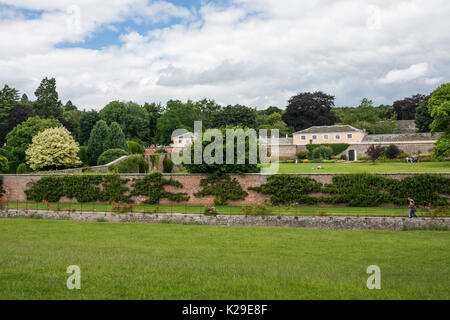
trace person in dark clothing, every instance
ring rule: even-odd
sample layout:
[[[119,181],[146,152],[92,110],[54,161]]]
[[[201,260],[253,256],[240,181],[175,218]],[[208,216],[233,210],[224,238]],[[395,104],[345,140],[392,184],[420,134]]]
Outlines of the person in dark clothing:
[[[414,200],[410,198],[408,198],[409,204],[409,218],[413,218],[414,217],[418,218],[418,216],[416,212],[417,210]]]

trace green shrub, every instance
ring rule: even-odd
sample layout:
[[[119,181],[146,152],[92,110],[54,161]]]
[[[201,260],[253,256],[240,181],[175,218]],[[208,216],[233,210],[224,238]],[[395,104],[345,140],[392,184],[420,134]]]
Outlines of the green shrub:
[[[80,202],[111,201],[122,201],[129,202],[131,197],[124,195],[129,191],[126,185],[127,179],[121,179],[119,175],[69,175],[61,177],[56,177],[52,176],[44,177],[37,181],[28,183],[28,188],[25,192],[27,199],[40,202],[45,200],[49,202],[58,202],[61,197],[73,198]]]
[[[301,152],[297,153],[297,156],[299,160],[302,160],[310,158],[310,154],[311,156],[310,152],[306,152],[308,151],[304,152]]]
[[[172,173],[174,165],[173,161],[168,157],[165,157],[163,161],[163,172],[166,173]]]
[[[122,161],[121,162],[116,164],[109,167],[109,170],[119,173],[147,173],[148,171],[148,165],[147,163],[141,155],[133,155]]]
[[[248,194],[247,192],[243,190],[239,183],[235,178],[233,179],[228,175],[214,175],[214,174],[205,179],[200,180],[200,185],[203,189],[193,195],[197,197],[214,196],[214,205],[226,205],[228,200],[241,200],[245,199]]]
[[[131,196],[144,196],[149,198],[144,202],[150,204],[154,204],[158,203],[161,198],[165,198],[170,200],[179,202],[183,201],[187,201],[189,198],[186,193],[175,193],[169,192],[164,189],[164,186],[169,185],[180,189],[184,186],[180,182],[172,179],[164,179],[161,173],[155,172],[142,178],[134,180],[132,187]]]
[[[314,149],[324,146],[332,148],[333,152],[333,154],[331,155],[335,156],[347,150],[349,146],[349,144],[341,143],[337,143],[339,144],[310,144],[306,146],[308,150],[312,153]]]
[[[87,146],[80,146],[79,149],[78,156],[81,161],[82,161],[83,165],[89,165],[89,161],[87,153]]]
[[[37,202],[41,202],[44,200],[51,202],[58,202],[64,194],[63,188],[64,186],[63,179],[59,177],[54,177],[50,176],[48,177],[44,177],[37,181],[28,183],[29,188],[25,192],[28,200],[32,200]]]
[[[393,159],[397,158],[398,155],[402,153],[402,152],[398,147],[397,145],[392,144],[387,147],[386,147],[384,152],[385,156],[389,159]]]
[[[321,192],[322,184],[310,178],[292,175],[274,175],[267,178],[267,183],[257,187],[251,187],[247,189],[255,191],[265,194],[272,195],[270,200],[273,205],[284,204],[288,205],[293,204],[317,204],[317,199],[309,196],[310,193]]]
[[[97,161],[97,165],[104,165],[109,163],[123,156],[129,155],[128,154],[128,152],[127,152],[122,149],[109,149],[101,154],[98,159]]]
[[[21,163],[17,168],[16,170],[16,174],[24,174],[28,172],[28,169],[25,163]]]
[[[218,214],[218,213],[217,209],[213,206],[208,206],[204,208],[203,214],[206,216],[217,216]]]
[[[145,150],[143,146],[137,142],[133,141],[129,141],[127,142],[129,153],[132,154],[144,154],[145,152]]]
[[[325,146],[321,146],[317,148],[315,148],[312,152],[312,158],[315,159],[329,160],[333,154],[333,150],[331,147]]]
[[[255,206],[246,206],[242,207],[241,212],[242,214],[256,216],[270,215],[272,213],[269,207],[268,207],[264,205],[257,205]]]

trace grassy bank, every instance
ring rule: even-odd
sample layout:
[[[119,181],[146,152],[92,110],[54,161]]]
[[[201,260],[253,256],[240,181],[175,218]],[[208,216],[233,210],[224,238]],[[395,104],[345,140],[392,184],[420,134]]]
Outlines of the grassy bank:
[[[450,276],[450,239],[447,232],[419,231],[390,232],[376,231],[341,231],[240,227],[217,227],[166,225],[91,223],[68,221],[22,220],[0,219],[0,299],[449,299],[448,280]],[[366,288],[367,267],[375,264],[381,268],[382,289],[373,291]],[[81,269],[81,290],[69,291],[66,287],[68,265],[78,265]]]
[[[292,207],[274,206],[269,208],[271,215],[314,215],[323,214],[331,216],[336,215],[383,216],[408,216],[408,208],[390,207],[367,207],[362,208],[356,207],[339,207],[327,206],[323,207],[315,206],[300,206]],[[100,203],[52,203],[48,206],[42,203],[28,202],[9,202],[7,206],[11,209],[52,210],[68,211],[69,210],[82,211],[111,212],[111,205]],[[133,212],[139,212],[151,214],[154,213],[175,213],[202,214],[204,210],[205,206],[175,205],[137,205],[133,208]],[[242,206],[217,206],[216,208],[219,214],[242,214]],[[418,214],[426,217],[428,213],[423,212],[419,207]],[[450,211],[446,214],[450,217]]]

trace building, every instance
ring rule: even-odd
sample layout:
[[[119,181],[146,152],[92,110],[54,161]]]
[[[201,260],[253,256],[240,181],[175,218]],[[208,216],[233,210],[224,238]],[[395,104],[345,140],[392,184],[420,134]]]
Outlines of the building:
[[[350,144],[355,143],[360,143],[364,138],[368,134],[363,130],[361,130],[349,125],[338,125],[334,126],[314,126],[304,130],[297,132],[293,134],[293,144],[298,145],[319,144],[342,143],[346,143]]]
[[[295,159],[297,154],[308,150],[306,146],[310,144],[329,144],[344,143],[349,145],[348,149],[337,156],[345,155],[348,161],[357,161],[358,157],[367,155],[366,151],[372,145],[376,145],[384,147],[394,144],[398,146],[400,150],[407,154],[424,154],[432,152],[440,134],[431,135],[430,133],[417,133],[411,122],[405,122],[400,124],[402,133],[397,134],[369,135],[364,131],[349,125],[321,126],[314,126],[293,134],[292,144],[289,143],[289,139],[281,139],[277,141],[273,139],[268,139],[267,144],[269,149],[275,149],[270,146],[278,145],[278,152],[271,155],[280,157],[278,159]],[[401,125],[406,127],[402,129]]]
[[[187,146],[193,143],[195,137],[193,133],[191,132],[187,132],[186,130],[186,133],[172,137],[172,143],[171,147],[179,149],[183,149]]]

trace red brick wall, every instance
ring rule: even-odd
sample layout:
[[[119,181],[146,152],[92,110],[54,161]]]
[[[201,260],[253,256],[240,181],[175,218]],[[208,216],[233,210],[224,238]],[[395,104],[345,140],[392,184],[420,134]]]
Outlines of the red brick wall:
[[[173,192],[186,192],[190,197],[189,201],[182,204],[199,205],[204,205],[213,204],[213,197],[195,197],[194,194],[200,190],[200,180],[206,177],[205,175],[165,175],[166,178],[171,178],[180,182],[184,185],[182,190],[168,185],[166,190]],[[24,192],[27,188],[27,183],[38,180],[44,175],[3,175],[3,189],[6,191],[5,196],[9,201],[26,201],[26,196]],[[260,194],[260,193],[248,190],[249,186],[259,186],[267,181],[267,175],[251,174],[242,176],[236,175],[231,178],[236,178],[244,190],[249,194],[245,200],[235,201],[230,202],[231,205],[239,205],[244,204],[248,205],[261,204],[264,200],[269,198],[270,196]],[[333,182],[332,179],[335,174],[305,174],[301,176],[309,177],[324,184]],[[401,179],[410,176],[415,174],[387,174],[386,177]],[[175,204],[177,203],[163,199],[160,204]],[[139,177],[139,175],[123,175],[123,177],[131,179]],[[74,202],[74,200],[68,199],[61,199],[62,202]],[[450,178],[450,173],[443,174]]]

